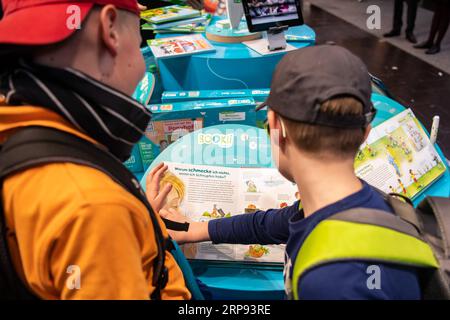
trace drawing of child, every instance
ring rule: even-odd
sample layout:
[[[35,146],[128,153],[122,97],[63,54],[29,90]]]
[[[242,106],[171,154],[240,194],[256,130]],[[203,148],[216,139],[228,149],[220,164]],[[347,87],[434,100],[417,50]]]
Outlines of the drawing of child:
[[[248,180],[246,183],[247,187],[247,192],[257,192],[257,188],[255,184],[252,180]]]

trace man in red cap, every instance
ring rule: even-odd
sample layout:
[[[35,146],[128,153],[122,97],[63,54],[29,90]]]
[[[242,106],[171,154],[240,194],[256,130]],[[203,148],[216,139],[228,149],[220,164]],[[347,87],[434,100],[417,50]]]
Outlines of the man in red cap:
[[[5,147],[11,137],[32,127],[50,128],[77,137],[82,141],[98,146],[120,161],[126,160],[130,155],[132,147],[141,137],[150,119],[150,115],[145,108],[130,97],[144,72],[145,66],[140,50],[139,13],[137,0],[2,0],[3,16],[0,23],[0,141]],[[31,294],[41,299],[189,299],[191,295],[185,285],[183,275],[173,256],[166,250],[162,260],[165,282],[154,282],[154,263],[161,253],[155,240],[158,229],[167,238],[167,232],[160,218],[152,219],[146,206],[101,170],[75,163],[62,161],[35,166],[11,174],[3,180],[2,201],[7,242],[13,266],[19,278]],[[158,212],[163,198],[170,190],[162,190],[162,196],[157,197],[158,186],[149,185],[147,195],[154,210]],[[151,175],[159,175],[166,169],[160,165]]]

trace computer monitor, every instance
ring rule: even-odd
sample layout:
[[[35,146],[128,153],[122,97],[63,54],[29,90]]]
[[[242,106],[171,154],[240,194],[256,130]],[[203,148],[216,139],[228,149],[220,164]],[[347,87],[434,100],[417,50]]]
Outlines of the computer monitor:
[[[252,32],[265,31],[275,27],[302,25],[304,22],[301,9],[301,0],[242,0],[245,15],[249,31]]]

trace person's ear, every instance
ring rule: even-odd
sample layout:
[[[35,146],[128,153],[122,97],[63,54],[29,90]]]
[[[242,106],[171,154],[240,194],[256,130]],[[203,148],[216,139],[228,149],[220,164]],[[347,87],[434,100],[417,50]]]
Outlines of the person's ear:
[[[119,13],[117,9],[114,5],[109,4],[104,6],[101,10],[99,20],[100,18],[100,36],[104,46],[105,46],[110,54],[114,57],[118,54],[119,40]]]
[[[277,133],[276,137],[278,137],[277,142],[280,146],[285,139],[286,137],[285,129],[279,117],[277,116],[275,112],[269,109],[268,112],[267,116],[269,128],[270,128],[271,136],[275,137],[274,133]]]
[[[277,131],[276,124],[276,117],[275,112],[269,109],[267,111],[267,118],[268,124],[270,131],[274,131],[274,133],[276,129]]]
[[[363,141],[366,141],[369,135],[372,128],[373,127],[369,124],[364,130],[364,137]]]

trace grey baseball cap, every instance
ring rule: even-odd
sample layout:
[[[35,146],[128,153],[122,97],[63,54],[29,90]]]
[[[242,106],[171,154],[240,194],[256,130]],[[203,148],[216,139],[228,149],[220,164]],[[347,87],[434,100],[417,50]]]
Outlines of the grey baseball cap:
[[[365,65],[360,59],[345,48],[335,45],[320,45],[300,49],[287,53],[276,67],[272,80],[270,94],[266,101],[257,107],[257,111],[266,106],[287,119],[305,123],[334,127],[349,128],[362,128],[370,124],[376,113],[371,100],[371,78]],[[331,115],[319,111],[321,104],[330,99],[342,96],[350,96],[355,98],[363,104],[363,115]]]

